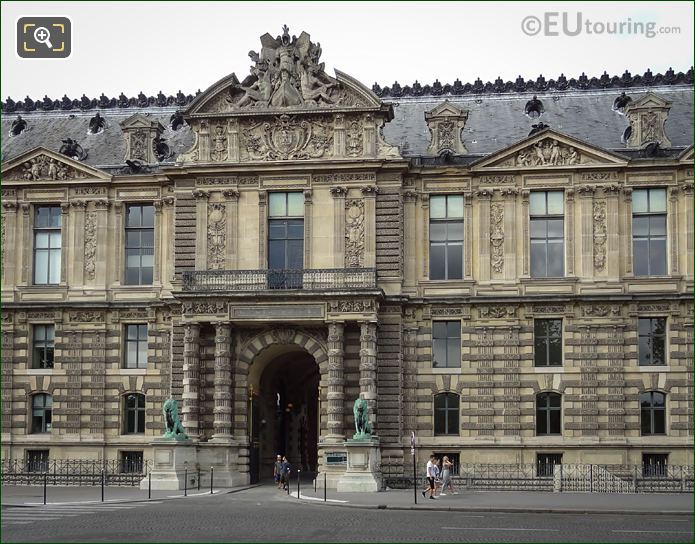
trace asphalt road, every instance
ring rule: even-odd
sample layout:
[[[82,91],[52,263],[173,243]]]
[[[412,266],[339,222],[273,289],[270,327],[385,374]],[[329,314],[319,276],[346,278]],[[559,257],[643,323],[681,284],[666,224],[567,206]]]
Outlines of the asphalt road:
[[[2,542],[129,542],[136,541],[169,542],[289,541],[310,542],[352,541],[467,542],[693,542],[693,516],[523,514],[397,511],[350,508],[302,503],[266,486],[232,494],[139,503],[99,504],[26,508],[2,507]]]

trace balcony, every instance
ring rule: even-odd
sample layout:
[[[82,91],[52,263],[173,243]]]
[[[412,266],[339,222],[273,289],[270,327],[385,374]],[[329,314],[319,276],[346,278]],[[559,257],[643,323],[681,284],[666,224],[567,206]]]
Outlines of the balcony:
[[[344,269],[317,269],[295,270],[284,269],[268,270],[227,270],[189,271],[183,273],[183,291],[194,292],[253,292],[274,290],[281,291],[339,291],[359,289],[376,289],[376,268],[346,268]]]

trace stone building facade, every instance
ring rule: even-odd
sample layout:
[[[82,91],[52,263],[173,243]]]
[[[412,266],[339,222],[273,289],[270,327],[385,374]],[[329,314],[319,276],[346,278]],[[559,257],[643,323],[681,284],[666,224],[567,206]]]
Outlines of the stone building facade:
[[[284,453],[305,470],[327,470],[336,478],[344,468],[344,441],[353,435],[352,403],[358,396],[368,400],[384,466],[395,472],[410,464],[410,436],[416,432],[420,453],[447,452],[459,462],[494,463],[693,463],[693,73],[633,76],[463,84],[368,88],[341,71],[329,77],[320,61],[321,50],[304,32],[297,39],[285,29],[280,36],[263,35],[261,53],[251,52],[252,74],[240,82],[233,73],[198,95],[51,100],[2,103],[2,456],[6,459],[119,459],[137,464],[152,457],[151,441],[163,431],[161,405],[171,395],[179,401],[184,426],[198,447],[200,463],[212,464],[235,483],[266,477],[275,453]]]

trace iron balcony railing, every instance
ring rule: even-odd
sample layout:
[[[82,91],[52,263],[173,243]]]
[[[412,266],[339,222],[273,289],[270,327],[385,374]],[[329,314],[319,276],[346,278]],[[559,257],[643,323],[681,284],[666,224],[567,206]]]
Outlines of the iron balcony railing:
[[[183,272],[183,291],[255,291],[278,290],[303,290],[316,291],[358,289],[376,289],[376,268],[345,268],[343,269],[313,269],[297,270],[283,269],[191,271]]]

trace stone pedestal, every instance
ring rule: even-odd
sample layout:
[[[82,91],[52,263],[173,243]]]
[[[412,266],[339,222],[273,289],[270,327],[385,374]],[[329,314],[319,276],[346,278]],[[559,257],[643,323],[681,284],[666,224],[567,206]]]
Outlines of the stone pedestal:
[[[348,454],[347,461],[347,469],[345,473],[337,482],[337,492],[375,492],[380,490],[380,451],[378,438],[372,438],[368,440],[346,440],[345,445]]]
[[[197,449],[191,440],[178,441],[167,439],[157,439],[152,442],[154,458],[154,464],[151,473],[151,482],[152,490],[179,490],[184,488],[184,479],[186,467],[188,468],[188,488],[191,489],[197,485]],[[149,483],[149,475],[140,482],[140,489],[147,490]]]

